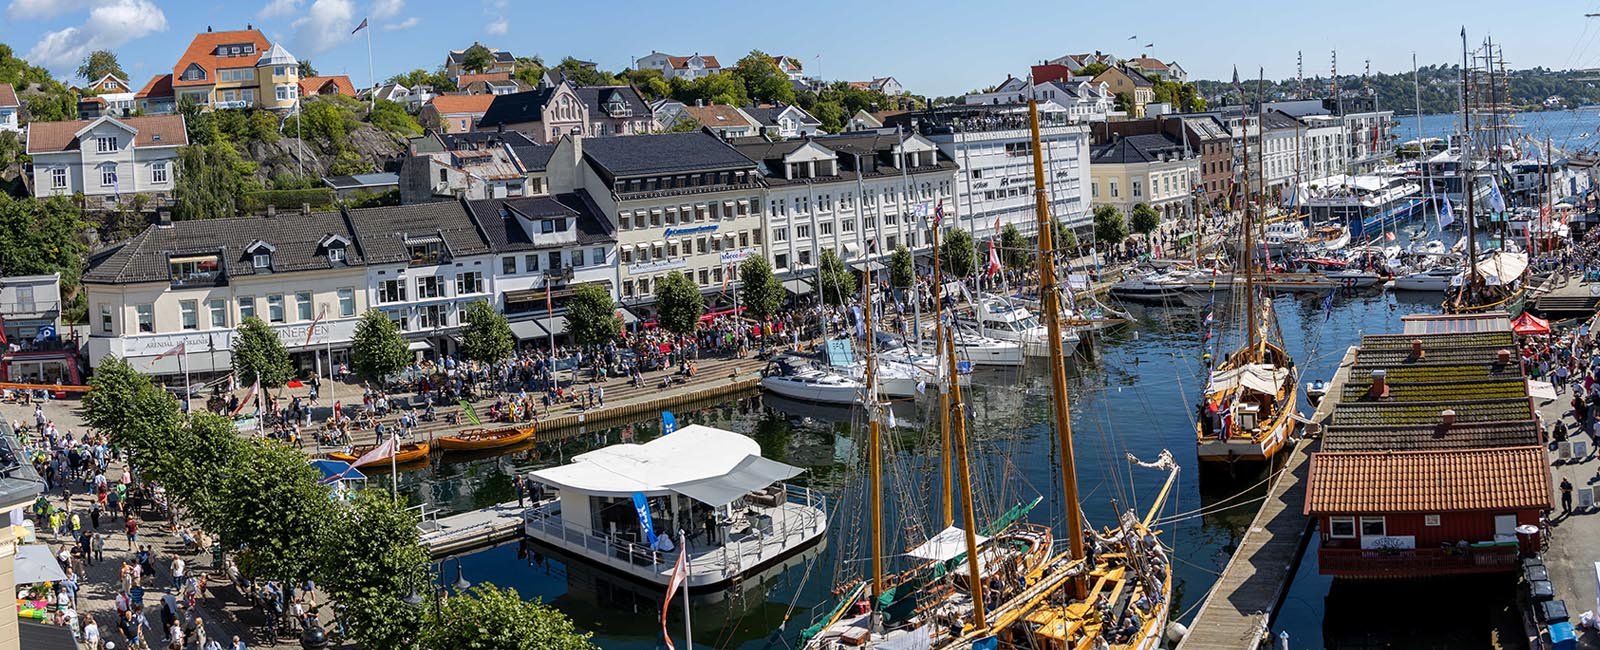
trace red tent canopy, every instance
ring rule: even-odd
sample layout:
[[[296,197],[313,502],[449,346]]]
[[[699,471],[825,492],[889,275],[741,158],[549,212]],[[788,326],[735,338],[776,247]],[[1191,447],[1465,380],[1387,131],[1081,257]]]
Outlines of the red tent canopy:
[[[1513,332],[1519,335],[1533,335],[1548,334],[1550,330],[1548,321],[1535,316],[1527,312],[1524,312],[1511,322]]]

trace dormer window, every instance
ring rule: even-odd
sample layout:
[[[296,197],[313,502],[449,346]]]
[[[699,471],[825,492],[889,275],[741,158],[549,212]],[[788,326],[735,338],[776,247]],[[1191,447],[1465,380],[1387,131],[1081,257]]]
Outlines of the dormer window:
[[[180,76],[180,79],[186,81],[206,80],[206,71],[198,64],[191,63]]]
[[[436,236],[409,238],[405,241],[411,265],[436,265],[444,261],[446,252],[441,238]]]

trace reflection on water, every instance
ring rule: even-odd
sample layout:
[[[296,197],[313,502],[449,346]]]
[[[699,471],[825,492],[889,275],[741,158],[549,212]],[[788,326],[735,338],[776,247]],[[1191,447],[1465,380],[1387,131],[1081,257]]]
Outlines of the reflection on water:
[[[1266,490],[1267,468],[1245,469],[1230,480],[1201,479],[1194,453],[1191,415],[1204,373],[1201,351],[1203,309],[1139,309],[1136,323],[1099,332],[1081,347],[1070,364],[1076,459],[1085,515],[1098,526],[1114,521],[1113,501],[1124,509],[1154,495],[1165,475],[1129,466],[1126,453],[1150,460],[1169,448],[1184,468],[1165,514],[1206,512],[1181,518],[1165,527],[1165,540],[1176,549],[1174,611],[1187,620],[1235,548]],[[832,522],[826,543],[744,583],[734,594],[695,597],[696,647],[783,648],[829,604],[836,575],[859,575],[865,568],[865,500],[860,487],[863,426],[856,411],[752,396],[678,415],[680,422],[715,426],[752,435],[766,456],[806,469],[795,481],[828,494]],[[1050,413],[1047,367],[1032,364],[1004,372],[980,369],[964,392],[971,421],[979,520],[986,521],[1015,504],[1044,496],[1028,520],[1061,529],[1060,476]],[[511,544],[462,557],[467,579],[514,587],[527,598],[541,598],[567,612],[605,648],[656,648],[660,597],[656,587],[637,584],[535,546],[519,558],[519,544]],[[509,478],[518,470],[559,464],[577,453],[624,441],[644,441],[660,434],[655,419],[624,426],[578,432],[558,442],[544,442],[498,456],[447,457],[429,469],[403,474],[400,487],[416,502],[427,502],[449,513],[514,499]],[[1371,292],[1337,295],[1331,312],[1323,312],[1321,295],[1281,296],[1274,300],[1285,342],[1307,380],[1330,377],[1345,349],[1363,333],[1398,332],[1400,315],[1435,310],[1437,295],[1399,296]],[[897,428],[886,433],[892,453],[886,463],[886,546],[897,554],[943,526],[939,524],[938,435],[932,395],[894,405]],[[1279,625],[1292,627],[1297,647],[1319,646],[1324,582],[1319,590],[1287,603]],[[674,606],[668,628],[681,634]],[[1313,576],[1294,586],[1314,589],[1318,582]]]

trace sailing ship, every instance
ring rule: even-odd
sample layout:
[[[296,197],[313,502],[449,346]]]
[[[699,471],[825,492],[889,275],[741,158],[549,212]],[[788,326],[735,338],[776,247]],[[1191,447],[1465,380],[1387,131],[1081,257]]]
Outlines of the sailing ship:
[[[1159,646],[1172,594],[1171,568],[1154,521],[1175,481],[1177,468],[1168,451],[1148,466],[1168,470],[1168,476],[1151,509],[1142,517],[1130,511],[1119,515],[1115,524],[1096,531],[1086,526],[1080,508],[1067,389],[1060,298],[1042,160],[1034,154],[1036,209],[1040,225],[1038,258],[1051,376],[1052,412],[1059,445],[1068,550],[1054,555],[1052,533],[1047,527],[1018,523],[1040,500],[1016,506],[980,530],[976,530],[969,448],[960,382],[947,381],[940,400],[944,529],[906,554],[918,562],[909,570],[887,575],[882,541],[880,428],[872,404],[868,404],[868,477],[872,495],[871,576],[839,587],[840,601],[802,635],[806,647],[818,650],[841,648],[1122,648],[1152,650]],[[1034,152],[1041,152],[1037,102],[1028,104]],[[951,373],[956,362],[950,332],[938,333]],[[954,526],[955,505],[959,504],[963,526]]]
[[[1297,389],[1296,370],[1281,341],[1270,341],[1267,332],[1277,332],[1270,300],[1259,300],[1254,252],[1241,256],[1242,292],[1235,292],[1235,301],[1244,315],[1245,334],[1242,346],[1224,357],[1210,374],[1196,418],[1196,438],[1198,458],[1204,462],[1266,461],[1285,446],[1294,430]],[[1253,207],[1247,203],[1241,213],[1242,251],[1254,251],[1255,219],[1263,215],[1264,186],[1258,193]],[[1249,150],[1245,142],[1242,188],[1250,188]],[[1262,166],[1262,154],[1258,151],[1256,164]]]

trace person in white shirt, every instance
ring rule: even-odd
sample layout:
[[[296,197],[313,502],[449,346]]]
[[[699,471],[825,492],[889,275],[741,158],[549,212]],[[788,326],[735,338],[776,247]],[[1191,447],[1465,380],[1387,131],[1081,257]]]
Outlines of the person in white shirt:
[[[81,636],[85,646],[93,650],[99,648],[100,640],[100,633],[97,624],[92,616],[87,616],[85,621]]]

